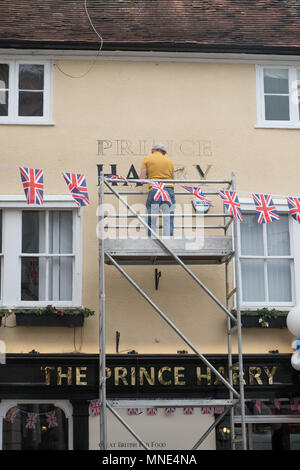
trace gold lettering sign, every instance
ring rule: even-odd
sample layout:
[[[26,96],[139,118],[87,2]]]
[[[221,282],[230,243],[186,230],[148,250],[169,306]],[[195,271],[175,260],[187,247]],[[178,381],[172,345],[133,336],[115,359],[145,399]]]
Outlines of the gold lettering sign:
[[[158,374],[158,382],[162,385],[170,385],[172,384],[172,380],[165,380],[163,376],[164,372],[167,371],[171,372],[172,371],[171,367],[168,367],[166,366],[159,369]]]
[[[54,369],[55,371],[55,367],[51,366],[41,366],[41,371],[42,369],[45,373],[45,385],[50,385],[50,379],[51,373]]]
[[[81,385],[86,386],[88,382],[80,380],[83,378],[86,378],[86,373],[82,373],[82,372],[87,370],[87,367],[76,367],[76,385]]]
[[[277,366],[274,366],[273,365],[271,373],[268,368],[268,367],[264,366],[266,367],[263,367],[264,370],[268,378],[268,383],[269,385],[273,385],[273,378],[277,370]]]
[[[206,369],[206,374],[202,374],[201,371],[202,373],[201,367],[197,367],[196,369],[197,379],[197,385],[201,385],[201,380],[202,378],[207,380],[207,385],[211,385],[211,370],[208,366]]]
[[[115,370],[115,378],[114,382],[117,387],[119,384],[119,380],[121,380],[124,385],[128,386],[128,382],[126,378],[125,378],[127,374],[127,369],[124,367],[116,367]]]
[[[67,373],[62,373],[62,367],[57,367],[57,385],[60,386],[62,385],[62,379],[67,379],[67,385],[72,385],[72,367],[67,367]]]
[[[185,375],[186,367],[180,366],[165,366],[158,369],[154,366],[148,367],[137,367],[131,366],[127,368],[122,366],[118,367],[106,368],[106,379],[112,379],[114,386],[136,386],[137,382],[141,386],[149,385],[153,387],[156,385],[171,386],[183,386],[187,383]],[[84,366],[40,366],[40,370],[44,373],[45,383],[46,386],[54,385],[61,386],[88,386],[87,375],[88,367]],[[245,376],[249,385],[274,385],[274,377],[278,369],[277,366],[268,367],[266,366],[248,366],[243,373],[243,383],[246,385]],[[197,386],[211,386],[222,385],[220,378],[214,375],[209,367],[201,366],[195,367]],[[239,368],[237,364],[232,367],[232,379],[235,386],[239,384]],[[228,374],[225,366],[221,366],[216,370],[228,381]]]
[[[256,380],[257,384],[262,385],[263,383],[260,376],[261,376],[262,370],[260,367],[249,367],[249,384],[252,385],[254,384],[254,379]]]
[[[184,377],[184,374],[180,374],[179,371],[181,370],[185,370],[185,367],[174,367],[174,385],[185,385],[186,382],[184,381],[179,381],[181,380],[179,379]]]
[[[154,386],[155,384],[155,380],[154,371],[155,373],[154,367],[151,367],[150,370],[150,377],[148,372],[145,367],[140,367],[139,376],[139,381],[140,385],[144,385],[144,381],[143,379],[144,375],[146,379],[148,383],[148,384]]]

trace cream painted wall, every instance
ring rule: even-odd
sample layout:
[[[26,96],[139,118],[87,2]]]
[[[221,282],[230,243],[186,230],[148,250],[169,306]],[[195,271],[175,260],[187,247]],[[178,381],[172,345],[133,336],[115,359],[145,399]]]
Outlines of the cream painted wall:
[[[126,176],[132,163],[139,172],[143,156],[118,151],[116,140],[130,141],[134,154],[143,141],[148,149],[154,140],[172,143],[173,151],[169,153],[177,167],[185,166],[185,178],[198,178],[197,163],[205,171],[210,164],[208,179],[229,179],[233,170],[236,175],[239,189],[244,191],[269,192],[280,194],[297,193],[299,164],[297,149],[300,145],[300,133],[296,130],[270,129],[256,129],[256,95],[255,68],[254,64],[138,62],[98,61],[84,78],[71,78],[63,74],[57,67],[70,75],[81,76],[90,66],[89,62],[60,60],[53,63],[53,126],[0,125],[1,153],[1,194],[22,194],[18,171],[13,165],[31,166],[44,169],[46,194],[69,194],[60,171],[86,172],[91,205],[83,210],[83,305],[93,309],[98,309],[98,271],[96,225],[97,191],[97,164],[103,164],[105,173],[110,173],[110,163],[118,164],[118,174]],[[177,267],[160,267],[162,274],[158,292],[154,288],[154,267],[128,267],[128,271],[153,298],[193,343],[204,353],[222,353],[227,351],[226,317],[184,272]],[[120,351],[134,349],[141,353],[175,353],[180,349],[188,349],[113,268],[107,268],[107,338],[108,352],[115,352],[115,331],[121,331]],[[95,317],[87,319],[82,329],[52,328],[0,328],[1,338],[5,340],[8,352],[27,352],[33,349],[43,352],[62,352],[79,351],[89,353],[98,351],[98,321]],[[286,330],[243,330],[243,349],[245,353],[264,353],[277,348],[281,353],[290,351],[291,334]],[[224,300],[224,267],[196,267],[192,269],[220,299]],[[112,142],[112,147],[99,156],[98,139]],[[7,319],[7,326],[14,326],[14,316]],[[234,335],[234,351],[238,350]]]

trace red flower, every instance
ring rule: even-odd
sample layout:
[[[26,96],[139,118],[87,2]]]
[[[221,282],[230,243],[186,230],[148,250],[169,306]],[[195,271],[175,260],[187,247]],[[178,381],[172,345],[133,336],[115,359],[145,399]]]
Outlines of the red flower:
[[[57,315],[61,315],[62,311],[61,313],[61,310],[57,310]]]

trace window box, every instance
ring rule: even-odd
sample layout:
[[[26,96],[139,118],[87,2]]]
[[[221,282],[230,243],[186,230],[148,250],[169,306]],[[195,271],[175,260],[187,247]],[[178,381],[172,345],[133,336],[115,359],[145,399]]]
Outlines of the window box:
[[[51,306],[49,306],[44,309],[35,309],[24,311],[16,311],[15,313],[17,326],[51,326],[55,327],[59,326],[70,327],[83,326],[84,318],[89,316],[94,315],[94,312],[88,309],[84,309],[72,310],[73,311],[62,309],[57,309]]]
[[[289,312],[284,312],[278,311],[274,309],[270,310],[263,308],[265,309],[259,309],[255,311],[241,311],[241,318],[242,328],[281,328],[279,329],[287,328],[286,322],[287,314]],[[232,310],[231,313],[236,314],[235,310]]]

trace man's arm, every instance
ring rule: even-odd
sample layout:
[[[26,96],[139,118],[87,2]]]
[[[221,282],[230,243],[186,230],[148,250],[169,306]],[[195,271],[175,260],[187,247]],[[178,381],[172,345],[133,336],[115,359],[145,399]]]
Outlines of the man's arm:
[[[146,168],[142,168],[140,174],[139,178],[142,179],[147,179],[147,170]]]

